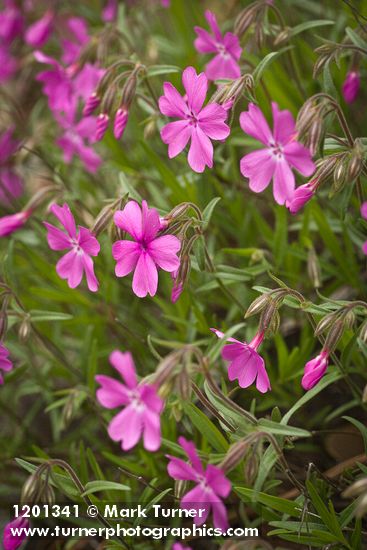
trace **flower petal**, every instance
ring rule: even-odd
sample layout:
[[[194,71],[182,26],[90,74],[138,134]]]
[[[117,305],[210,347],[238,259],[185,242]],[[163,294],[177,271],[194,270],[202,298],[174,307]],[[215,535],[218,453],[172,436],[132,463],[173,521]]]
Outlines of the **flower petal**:
[[[153,452],[158,450],[161,444],[161,435],[160,418],[159,414],[156,414],[149,410],[145,410],[143,416],[143,430],[144,448],[149,451]]]
[[[188,162],[190,166],[195,172],[202,173],[206,166],[212,168],[213,164],[213,146],[210,140],[204,133],[198,125],[192,132],[192,137],[191,144],[188,156]]]
[[[151,297],[156,294],[158,283],[158,274],[156,266],[154,262],[151,257],[147,253],[143,251],[140,256],[136,266],[133,279],[133,283],[132,287],[135,294],[139,297],[145,297],[149,293]]]
[[[102,375],[96,375],[95,379],[97,383],[102,386],[97,390],[96,395],[98,401],[102,406],[106,408],[111,409],[125,405],[129,403],[130,399],[127,388],[122,384],[114,379],[108,376]]]
[[[212,139],[219,140],[223,140],[227,138],[230,132],[230,128],[225,122],[228,113],[222,106],[215,103],[211,103],[206,106],[200,113],[198,117],[199,126],[208,137]]]
[[[311,158],[311,154],[308,148],[296,141],[292,141],[284,147],[284,155],[287,162],[300,173],[305,176],[311,176],[314,172],[316,168],[314,163]]]
[[[100,244],[96,238],[90,230],[82,226],[78,226],[79,232],[79,244],[85,253],[92,256],[98,256],[100,249]]]
[[[159,98],[159,108],[161,113],[169,117],[184,118],[188,111],[186,103],[175,87],[169,82],[165,82],[163,86],[164,91],[164,95]]]
[[[202,107],[206,97],[208,85],[208,79],[204,73],[197,74],[193,67],[187,67],[184,71],[182,77],[182,81],[187,95],[188,101],[188,105],[191,110],[194,114],[198,114]]]
[[[273,139],[273,137],[267,122],[262,112],[259,107],[252,103],[249,104],[249,110],[246,112],[242,112],[240,116],[240,124],[243,131],[261,142],[267,146]]]
[[[136,371],[132,355],[130,352],[122,352],[118,350],[114,350],[109,357],[109,361],[112,366],[117,370],[124,380],[127,386],[131,389],[135,389],[138,383],[136,375]]]
[[[284,146],[295,137],[296,133],[296,128],[294,119],[292,114],[289,110],[284,110],[280,111],[277,104],[272,101],[273,126],[273,135],[275,142]]]
[[[63,207],[56,204],[53,204],[50,209],[50,210],[65,228],[71,238],[76,238],[76,228],[75,221],[68,204],[64,203]]]
[[[68,280],[68,284],[70,288],[76,288],[80,283],[82,279],[83,273],[83,262],[80,254],[78,254],[73,248],[59,260],[56,265],[56,270],[60,278]]]
[[[163,142],[169,145],[168,150],[168,154],[169,158],[173,158],[179,154],[186,146],[191,136],[191,127],[187,120],[179,120],[166,124],[162,129],[160,134]]]
[[[135,269],[137,263],[141,252],[141,246],[134,241],[121,240],[114,243],[112,247],[112,253],[113,257],[117,262],[115,269],[115,273],[117,277],[124,277]]]
[[[81,257],[82,259],[88,287],[91,292],[95,292],[99,289],[99,284],[98,280],[95,275],[94,268],[94,264],[92,258],[87,254],[83,254]]]
[[[178,269],[180,262],[179,258],[176,256],[181,247],[181,243],[179,239],[173,235],[165,235],[155,239],[149,243],[147,250],[154,262],[162,269],[169,272],[172,272]]]
[[[275,201],[279,204],[284,204],[287,200],[291,200],[295,189],[295,180],[294,175],[285,159],[276,162],[275,167],[273,182],[273,193]]]
[[[269,184],[273,176],[276,165],[276,162],[269,149],[263,149],[254,151],[241,158],[240,165],[240,170],[243,176],[249,178],[249,186],[251,190],[258,193],[263,191]]]
[[[108,429],[108,433],[111,439],[115,441],[121,441],[122,443],[121,448],[126,451],[134,447],[138,442],[141,436],[143,427],[142,417],[142,413],[137,411],[132,405],[128,406],[114,417],[110,423]]]
[[[236,79],[241,76],[241,72],[239,64],[230,56],[227,53],[226,56],[218,54],[208,63],[205,69],[205,73],[209,80],[228,79]]]
[[[67,249],[71,247],[70,237],[67,236],[63,231],[58,228],[47,222],[43,222],[43,223],[47,229],[47,239],[49,247],[53,250],[63,250]]]
[[[128,233],[136,240],[141,240],[143,236],[142,221],[142,214],[141,209],[138,203],[134,201],[129,201],[125,206],[123,210],[117,211],[114,216],[114,221],[117,226],[124,231]]]

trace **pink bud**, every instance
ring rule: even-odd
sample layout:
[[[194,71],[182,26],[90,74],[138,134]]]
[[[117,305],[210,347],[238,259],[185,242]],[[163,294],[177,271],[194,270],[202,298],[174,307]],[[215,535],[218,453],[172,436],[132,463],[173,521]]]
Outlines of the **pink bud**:
[[[172,303],[176,303],[178,300],[183,290],[183,282],[178,282],[180,283],[175,282],[174,283],[171,293],[171,301]]]
[[[328,366],[329,354],[329,350],[323,349],[320,354],[313,359],[306,363],[304,370],[304,374],[301,382],[302,386],[305,390],[309,390],[315,386],[320,380],[324,375]]]
[[[120,139],[122,136],[126,127],[128,120],[128,111],[123,108],[119,108],[116,113],[116,115],[114,121],[114,135],[116,139]]]
[[[83,109],[83,116],[86,117],[91,115],[99,105],[101,101],[102,100],[98,97],[96,92],[93,92],[88,98]]]
[[[20,547],[22,543],[26,538],[26,534],[24,533],[18,535],[12,534],[11,529],[26,529],[29,527],[29,523],[27,519],[21,516],[20,516],[7,524],[4,529],[3,540],[3,546],[4,550],[16,550]]]
[[[360,85],[360,75],[358,71],[351,71],[347,73],[346,78],[343,84],[342,89],[344,99],[348,103],[353,103],[356,99],[359,91]]]
[[[367,220],[367,201],[365,201],[361,206],[360,212],[362,217]]]
[[[118,11],[118,0],[107,0],[107,1],[104,8],[102,12],[102,20],[106,22],[112,22],[116,20],[117,19]]]
[[[5,216],[0,218],[0,237],[7,236],[23,227],[23,226],[30,216],[32,211],[28,210],[29,211],[24,211],[11,215]]]
[[[28,29],[25,35],[25,41],[30,45],[34,47],[42,47],[48,40],[51,33],[53,29],[54,15],[53,11],[48,10],[43,17],[31,25]]]
[[[309,183],[302,185],[295,189],[294,193],[291,199],[286,201],[286,206],[292,214],[296,214],[306,203],[310,201],[314,194],[314,190],[313,186]]]
[[[103,113],[99,115],[98,115],[97,119],[96,128],[95,140],[100,142],[103,138],[107,130],[109,123],[109,117],[107,113]]]

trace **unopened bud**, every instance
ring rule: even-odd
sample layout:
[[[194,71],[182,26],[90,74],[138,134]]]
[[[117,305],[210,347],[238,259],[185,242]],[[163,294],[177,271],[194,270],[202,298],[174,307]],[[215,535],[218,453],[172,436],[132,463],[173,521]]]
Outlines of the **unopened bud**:
[[[259,457],[255,447],[252,452],[248,456],[245,464],[244,471],[244,475],[246,483],[251,486],[257,476],[259,468]]]
[[[344,157],[339,160],[334,170],[333,177],[333,183],[332,192],[336,193],[342,190],[346,182],[348,169],[348,164],[345,157]]]
[[[363,145],[359,139],[355,139],[355,145],[352,151],[352,154],[348,170],[348,176],[349,180],[354,181],[360,174],[363,168],[364,160],[364,150]]]
[[[240,37],[242,36],[254,21],[256,16],[257,7],[254,5],[250,5],[241,12],[236,19],[234,25],[234,33]]]
[[[268,302],[266,306],[262,312],[260,319],[259,328],[260,331],[265,331],[269,329],[273,319],[277,312],[277,306],[273,299],[268,299]]]
[[[340,339],[343,333],[344,329],[344,321],[340,320],[339,320],[334,323],[329,332],[327,335],[325,342],[324,347],[325,348],[331,351],[334,350]]]
[[[318,336],[324,332],[331,327],[331,325],[335,322],[336,316],[336,312],[332,312],[324,316],[318,323],[314,332],[315,336]]]
[[[345,498],[351,498],[356,497],[364,493],[365,491],[367,494],[367,477],[363,477],[355,482],[346,489],[341,495]]]
[[[84,117],[90,116],[97,108],[100,104],[101,102],[101,98],[97,95],[96,91],[89,96],[89,97],[86,102],[82,113]]]
[[[318,74],[319,74],[326,64],[330,59],[330,54],[323,54],[325,55],[320,55],[320,56],[317,60],[314,66],[313,73],[313,78],[316,78]]]
[[[174,486],[174,496],[178,499],[180,499],[182,497],[186,490],[187,484],[187,482],[183,480],[176,480]]]
[[[109,122],[109,117],[107,113],[101,113],[97,118],[96,129],[95,140],[100,142],[103,138],[108,128]]]
[[[148,121],[144,128],[144,139],[148,140],[149,139],[156,133],[157,129],[157,124],[155,119],[152,119]]]
[[[365,385],[362,395],[362,402],[365,403],[367,402],[367,385]]]
[[[47,484],[44,489],[41,497],[41,501],[46,504],[49,504],[51,507],[55,502],[55,494],[53,488],[49,485]]]
[[[19,340],[23,343],[27,342],[28,339],[31,331],[31,324],[29,316],[25,316],[27,317],[24,317],[20,324],[18,332]]]
[[[308,253],[307,262],[307,269],[309,277],[313,284],[314,288],[320,288],[321,284],[321,275],[319,262],[315,251],[313,247],[311,247]]]
[[[219,467],[226,473],[230,472],[233,469],[243,460],[249,450],[250,442],[248,437],[235,443],[230,447],[221,463],[220,462]]]
[[[367,343],[367,321],[365,321],[362,325],[360,329],[359,338],[363,341],[361,342]]]
[[[185,203],[181,203],[173,208],[170,212],[165,218],[165,219],[170,220],[176,219],[180,217],[187,212],[187,211],[190,207],[189,203],[183,202]]]
[[[285,42],[289,40],[290,34],[291,29],[287,27],[288,28],[283,29],[277,36],[274,41],[274,45],[278,46]]]
[[[93,225],[91,231],[94,235],[96,237],[105,230],[108,225],[112,222],[116,203],[111,204],[113,205],[108,205],[103,208],[97,216]]]
[[[186,368],[183,368],[181,372],[179,374],[177,380],[177,386],[178,392],[181,398],[181,399],[185,401],[190,399],[192,388],[191,380],[188,373]]]
[[[22,488],[20,500],[21,504],[30,504],[34,503],[34,501],[39,491],[39,476],[36,471],[28,477],[24,484]]]
[[[310,127],[309,134],[309,145],[312,157],[317,153],[323,131],[323,119],[320,117],[316,117],[313,121]]]
[[[250,305],[245,314],[244,318],[247,318],[251,316],[261,312],[266,306],[269,301],[270,298],[268,293],[265,293],[255,299]]]
[[[121,105],[126,109],[128,109],[134,99],[136,92],[137,83],[137,79],[135,73],[133,72],[127,79],[123,88],[122,92],[121,101]]]
[[[116,113],[114,121],[114,135],[116,139],[120,139],[122,136],[126,127],[128,120],[128,111],[124,108],[119,108]]]

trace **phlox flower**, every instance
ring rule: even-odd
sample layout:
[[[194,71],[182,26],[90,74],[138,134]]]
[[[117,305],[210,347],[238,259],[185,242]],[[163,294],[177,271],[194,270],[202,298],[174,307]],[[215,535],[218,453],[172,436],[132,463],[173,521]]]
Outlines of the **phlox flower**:
[[[26,536],[24,532],[18,535],[13,535],[11,529],[25,529],[29,528],[29,520],[21,515],[10,522],[6,524],[3,534],[3,550],[16,550],[19,548],[26,538]]]
[[[112,249],[113,258],[117,261],[115,272],[117,277],[123,277],[134,271],[132,287],[135,294],[139,297],[144,297],[148,294],[153,297],[157,293],[158,279],[157,267],[168,272],[173,272],[178,269],[180,261],[177,254],[181,246],[180,240],[172,235],[159,235],[161,224],[159,214],[154,208],[148,208],[146,201],[142,202],[142,208],[134,201],[129,201],[123,210],[115,212],[114,219],[116,225],[131,236],[133,240],[120,240],[114,243]]]
[[[205,73],[208,79],[212,80],[223,79],[234,79],[239,78],[241,74],[240,67],[238,63],[242,52],[240,45],[238,36],[228,31],[223,37],[217,22],[215,14],[207,9],[205,16],[211,29],[212,34],[197,25],[194,29],[197,35],[194,45],[197,51],[204,54],[211,53],[216,53],[215,57],[208,63],[205,69]]]
[[[4,384],[3,374],[1,371],[5,372],[9,372],[13,369],[13,365],[9,358],[8,359],[9,353],[9,352],[7,348],[0,342],[0,385]]]
[[[164,403],[157,393],[155,386],[147,383],[138,383],[134,362],[132,356],[129,352],[123,353],[117,350],[110,354],[109,360],[111,364],[118,372],[124,380],[124,384],[108,376],[98,375],[94,378],[101,387],[96,393],[97,399],[104,408],[112,409],[123,406],[123,410],[116,415],[111,421],[108,428],[108,433],[113,441],[121,441],[121,446],[123,450],[127,451],[134,447],[143,436],[144,448],[149,451],[156,451],[160,447],[161,441],[160,415],[164,407]]]
[[[112,22],[116,20],[117,19],[118,11],[118,0],[106,0],[105,5],[102,11],[102,20],[105,22]]]
[[[83,118],[78,122],[70,121],[66,118],[58,117],[58,124],[64,129],[64,133],[56,140],[56,144],[63,150],[64,155],[64,160],[67,164],[71,163],[74,156],[78,157],[83,163],[86,170],[91,173],[96,172],[102,163],[102,159],[94,150],[90,145],[93,141],[96,128],[96,117],[89,117]]]
[[[314,195],[314,188],[311,183],[307,183],[300,186],[295,189],[291,198],[286,200],[286,206],[289,210],[291,214],[295,214],[301,209],[302,209],[305,204],[311,200]]]
[[[19,175],[16,172],[12,164],[12,160],[11,158],[18,149],[20,145],[20,141],[13,138],[14,127],[12,126],[0,134],[0,202],[7,205],[11,202],[10,199],[19,197],[22,193],[23,189],[23,182]]]
[[[305,176],[310,176],[315,170],[315,165],[311,158],[310,150],[296,140],[296,130],[294,118],[288,110],[279,111],[277,104],[273,102],[272,107],[274,126],[272,133],[265,118],[259,107],[252,103],[249,104],[249,110],[240,114],[240,124],[243,131],[261,142],[267,147],[252,152],[246,155],[241,159],[240,168],[242,175],[249,178],[249,188],[256,193],[263,192],[273,178],[273,193],[275,201],[280,205],[292,199],[295,187],[295,179],[292,169],[296,170]]]
[[[324,375],[327,369],[328,365],[330,351],[326,349],[323,349],[320,354],[311,360],[307,362],[304,368],[304,374],[301,382],[302,386],[305,390],[309,390],[315,386],[320,380]]]
[[[31,46],[39,48],[43,46],[48,40],[53,30],[55,17],[55,13],[51,10],[47,10],[41,18],[31,25],[28,28],[25,34],[25,41]]]
[[[17,70],[19,65],[18,60],[11,55],[10,51],[8,46],[0,43],[0,84],[6,82],[15,74]]]
[[[342,87],[342,91],[344,99],[347,103],[353,103],[356,99],[358,95],[360,87],[360,72],[354,70],[347,73],[345,80]]]
[[[24,20],[23,16],[21,12],[15,3],[8,3],[5,7],[0,13],[0,42],[6,45],[10,45],[16,37],[22,34],[24,24]]]
[[[230,381],[237,379],[241,388],[248,388],[256,379],[256,387],[261,393],[265,393],[271,389],[269,378],[265,366],[264,360],[257,351],[264,338],[264,332],[258,332],[250,343],[242,342],[232,338],[227,338],[227,341],[232,343],[224,345],[222,352],[223,359],[230,362],[228,368],[228,377]],[[212,328],[211,330],[219,338],[223,338],[225,333]]]
[[[4,237],[9,235],[14,232],[22,228],[30,216],[32,211],[28,210],[27,211],[23,211],[10,215],[0,217],[0,237]]]
[[[94,292],[98,290],[99,283],[95,275],[93,261],[91,256],[97,256],[100,250],[100,245],[90,230],[82,226],[76,227],[74,218],[69,207],[66,203],[62,206],[54,204],[49,208],[64,228],[65,232],[47,222],[43,222],[47,230],[47,238],[49,246],[52,250],[65,250],[70,249],[58,262],[56,266],[56,270],[60,278],[67,280],[70,288],[76,288],[80,283],[85,272],[87,283],[89,290]]]
[[[161,131],[161,137],[163,142],[168,145],[168,158],[173,158],[183,151],[187,144],[191,140],[188,156],[188,163],[195,172],[203,172],[206,166],[213,167],[213,146],[211,140],[225,140],[231,131],[226,122],[228,112],[222,106],[216,103],[210,103],[203,107],[208,87],[208,79],[204,73],[197,74],[193,67],[188,67],[183,71],[182,80],[187,95],[184,99],[170,82],[164,82],[164,95],[159,98],[159,107],[162,114],[179,119],[164,126]]]
[[[226,508],[221,499],[227,498],[231,490],[231,483],[225,476],[223,471],[219,468],[210,464],[204,469],[196,450],[194,443],[186,440],[183,436],[177,440],[186,453],[190,462],[188,463],[181,459],[167,454],[170,461],[167,468],[169,475],[176,480],[194,481],[197,485],[182,497],[180,504],[182,509],[194,509],[198,511],[200,508],[205,510],[201,517],[197,514],[194,520],[195,525],[202,525],[206,520],[211,510],[213,513],[213,520],[214,526],[219,528],[224,531],[228,528],[228,524]]]
[[[61,62],[68,66],[78,61],[82,48],[89,42],[90,38],[88,34],[88,30],[86,20],[80,17],[69,17],[66,22],[65,27],[62,34],[66,34],[66,38],[63,38],[61,42],[63,51]]]

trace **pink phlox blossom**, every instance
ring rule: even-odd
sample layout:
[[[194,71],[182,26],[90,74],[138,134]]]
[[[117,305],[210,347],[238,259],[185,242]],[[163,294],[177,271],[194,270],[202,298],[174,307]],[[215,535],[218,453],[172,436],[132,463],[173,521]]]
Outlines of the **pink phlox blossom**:
[[[211,29],[212,34],[200,27],[196,26],[195,30],[197,37],[194,43],[195,47],[202,54],[215,53],[215,57],[207,64],[205,71],[207,78],[211,80],[224,79],[235,79],[240,77],[241,71],[238,62],[241,56],[242,50],[240,46],[239,37],[228,31],[223,37],[218,25],[215,14],[207,9],[205,16]]]
[[[294,118],[288,110],[279,111],[277,104],[273,102],[272,107],[274,126],[272,133],[265,118],[259,107],[252,103],[249,104],[249,110],[240,114],[240,124],[243,131],[256,139],[267,147],[254,151],[246,155],[241,159],[240,168],[242,175],[249,178],[249,185],[251,190],[258,193],[264,191],[273,178],[273,193],[275,201],[279,204],[292,200],[295,187],[295,179],[292,169],[296,170],[305,176],[310,176],[315,170],[315,165],[311,158],[310,150],[296,140],[296,130]]]
[[[23,180],[17,173],[12,163],[12,157],[19,148],[21,142],[13,137],[14,130],[16,129],[12,126],[0,134],[0,202],[6,205],[10,204],[12,198],[17,198],[23,193]]]
[[[27,211],[23,211],[13,214],[0,217],[0,237],[4,237],[9,235],[14,232],[22,228],[30,216],[32,211],[28,210]]]
[[[23,530],[22,534],[16,535],[12,533],[12,529],[27,529],[30,525],[28,519],[22,516],[19,516],[6,524],[3,534],[3,550],[16,550],[20,547],[27,537]]]
[[[11,371],[13,369],[13,365],[10,359],[9,358],[9,352],[7,348],[0,342],[0,384],[1,386],[4,382],[3,373]]]
[[[193,521],[197,525],[202,525],[207,519],[211,510],[213,513],[213,525],[225,531],[228,527],[227,512],[222,500],[228,496],[231,490],[231,483],[225,476],[223,471],[219,468],[210,464],[204,469],[193,442],[188,441],[183,437],[179,437],[178,441],[180,445],[186,453],[189,459],[189,463],[179,458],[167,454],[169,461],[167,469],[170,476],[176,480],[194,481],[196,483],[195,487],[184,495],[180,503],[181,508],[186,509],[206,509],[201,515],[197,514]]]
[[[258,332],[250,343],[242,342],[230,337],[226,339],[231,344],[226,344],[222,350],[222,356],[224,360],[229,361],[228,372],[229,381],[238,380],[240,387],[245,388],[249,387],[256,379],[256,387],[261,393],[265,393],[271,389],[269,378],[265,366],[264,360],[257,351],[264,338],[264,332]],[[219,338],[223,338],[225,333],[212,328],[211,331]]]
[[[62,206],[53,204],[50,209],[53,215],[57,218],[61,225],[65,228],[65,232],[51,224],[47,222],[43,222],[47,230],[47,238],[49,246],[52,250],[69,250],[58,262],[56,266],[57,273],[62,279],[66,279],[70,288],[76,288],[81,282],[84,273],[86,277],[88,287],[90,291],[94,292],[98,290],[99,283],[95,275],[93,261],[91,256],[97,256],[100,250],[100,246],[97,240],[90,230],[82,226],[76,227],[74,218],[69,207],[66,203]]]
[[[203,172],[206,166],[213,167],[213,146],[211,140],[225,140],[231,131],[226,121],[228,113],[222,106],[216,103],[210,103],[203,107],[208,87],[208,79],[204,73],[197,74],[193,67],[188,67],[183,71],[182,81],[187,95],[186,99],[180,95],[176,88],[169,82],[164,82],[164,95],[159,98],[159,107],[162,114],[179,119],[164,126],[161,131],[161,137],[163,142],[168,145],[168,158],[173,158],[183,151],[187,144],[191,141],[188,157],[188,163],[195,172]]]
[[[304,374],[301,382],[302,386],[305,390],[309,390],[315,386],[320,380],[324,375],[327,369],[328,365],[330,351],[324,348],[319,355],[307,362],[304,368]]]
[[[115,272],[117,277],[123,277],[134,271],[132,287],[135,294],[139,297],[144,297],[148,294],[153,297],[157,293],[158,279],[158,268],[168,272],[173,272],[178,269],[180,262],[177,254],[181,246],[180,240],[173,235],[159,235],[161,225],[159,214],[154,208],[148,208],[146,201],[142,202],[142,208],[134,201],[129,201],[123,210],[115,212],[114,220],[116,225],[131,236],[133,240],[120,240],[114,243],[112,249],[113,258],[117,261]]]
[[[102,11],[102,20],[106,22],[112,22],[116,21],[118,14],[118,0],[106,0],[105,5]]]
[[[66,66],[71,65],[77,62],[84,46],[89,42],[90,38],[88,32],[88,28],[85,19],[78,17],[69,17],[65,24],[65,29],[63,29],[63,34],[66,34],[66,38],[63,38],[61,42],[63,51],[61,59],[62,63],[66,65]]]
[[[344,99],[347,103],[353,103],[356,99],[358,95],[360,87],[360,74],[356,69],[347,73],[345,80],[342,87],[342,91]]]
[[[164,407],[164,403],[157,393],[155,385],[144,383],[138,383],[135,366],[131,353],[127,352],[123,353],[117,350],[112,352],[109,359],[112,366],[118,371],[125,383],[120,382],[108,376],[98,375],[94,378],[101,387],[97,391],[97,399],[104,408],[112,409],[123,406],[123,410],[116,415],[111,421],[108,428],[108,433],[113,441],[121,441],[121,446],[124,451],[132,449],[143,436],[144,449],[154,452],[160,448],[161,440],[160,415]]]
[[[37,48],[41,48],[48,40],[54,28],[55,14],[52,10],[47,10],[41,18],[29,26],[25,34],[25,40],[29,45]]]

